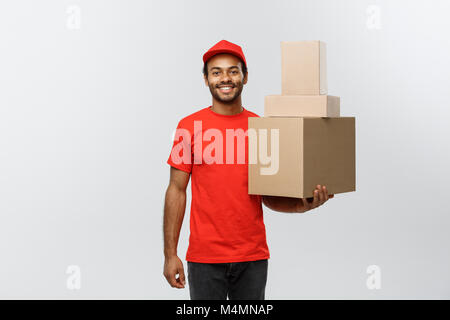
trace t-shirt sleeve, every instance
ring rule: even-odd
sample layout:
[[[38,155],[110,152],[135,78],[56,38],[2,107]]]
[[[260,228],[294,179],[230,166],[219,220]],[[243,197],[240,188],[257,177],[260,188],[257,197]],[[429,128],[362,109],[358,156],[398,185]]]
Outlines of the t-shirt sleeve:
[[[186,172],[191,173],[192,169],[193,160],[192,145],[192,133],[185,121],[181,120],[178,124],[175,132],[172,147],[167,163],[171,166],[178,169]]]

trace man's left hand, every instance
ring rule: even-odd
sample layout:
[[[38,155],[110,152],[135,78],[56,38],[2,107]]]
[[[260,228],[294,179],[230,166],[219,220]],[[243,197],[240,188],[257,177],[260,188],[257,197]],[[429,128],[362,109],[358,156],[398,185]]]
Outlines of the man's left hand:
[[[298,212],[302,213],[320,206],[324,203],[329,199],[334,197],[334,195],[328,195],[328,192],[326,186],[317,185],[313,192],[314,197],[310,198],[302,198],[298,199],[298,202],[296,208],[296,212]]]

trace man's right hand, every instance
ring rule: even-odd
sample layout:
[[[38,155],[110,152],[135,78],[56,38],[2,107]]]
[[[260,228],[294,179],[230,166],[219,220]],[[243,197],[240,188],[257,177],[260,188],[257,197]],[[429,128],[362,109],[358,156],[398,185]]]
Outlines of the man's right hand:
[[[177,288],[184,288],[185,286],[185,277],[183,265],[182,261],[180,260],[178,256],[174,255],[174,256],[167,257],[165,258],[164,269],[164,275],[167,280],[172,287]],[[178,273],[180,277],[176,278],[176,276]]]

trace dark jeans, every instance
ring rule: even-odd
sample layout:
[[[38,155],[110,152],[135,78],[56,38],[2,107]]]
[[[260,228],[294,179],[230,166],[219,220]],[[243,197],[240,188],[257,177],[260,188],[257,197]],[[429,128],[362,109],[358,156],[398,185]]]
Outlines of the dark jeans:
[[[268,259],[263,260],[227,263],[200,263],[188,261],[188,282],[191,300],[226,300],[228,295],[229,300],[240,300],[244,299],[255,300],[265,300],[265,288],[267,279]]]

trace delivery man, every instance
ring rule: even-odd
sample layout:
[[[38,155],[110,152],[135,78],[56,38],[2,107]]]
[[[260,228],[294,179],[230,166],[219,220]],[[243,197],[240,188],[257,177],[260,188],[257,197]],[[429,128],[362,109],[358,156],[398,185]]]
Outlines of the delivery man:
[[[170,181],[165,195],[164,216],[164,249],[165,261],[163,274],[173,288],[185,288],[186,279],[183,264],[177,254],[177,246],[186,206],[186,189],[191,175],[192,202],[191,200],[189,247],[186,254],[190,295],[191,299],[255,299],[264,300],[267,275],[269,254],[263,217],[262,203],[270,209],[282,212],[302,213],[321,205],[334,195],[328,195],[326,186],[316,185],[313,199],[252,195],[248,195],[248,137],[245,137],[245,163],[230,160],[236,155],[225,155],[235,149],[225,148],[227,132],[248,132],[248,117],[258,117],[258,115],[244,108],[241,101],[241,92],[248,79],[247,63],[241,47],[223,39],[209,49],[203,56],[204,68],[203,67],[204,80],[212,95],[212,105],[199,110],[181,119],[178,124],[171,153],[167,162],[170,166]]]

